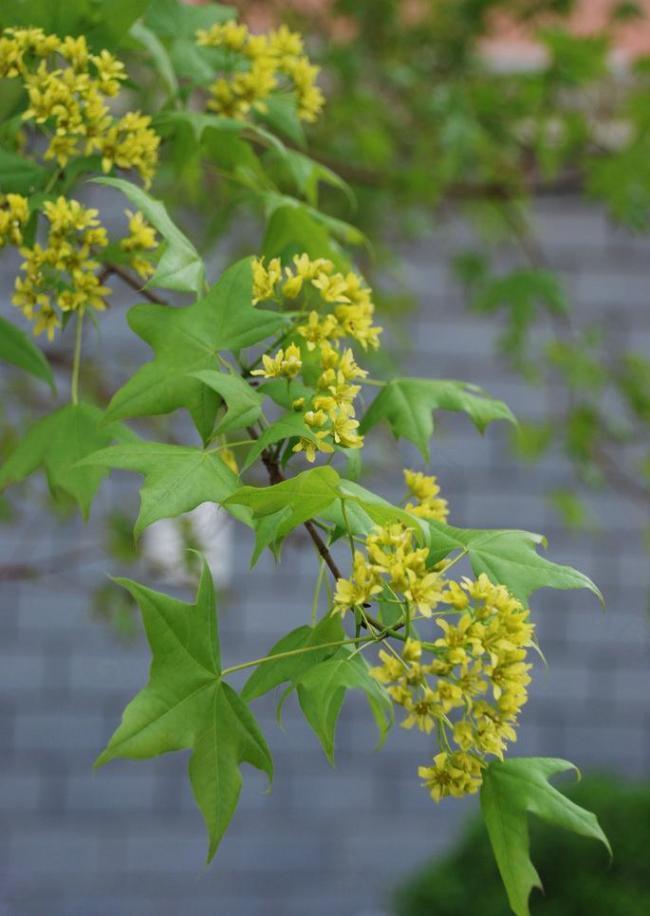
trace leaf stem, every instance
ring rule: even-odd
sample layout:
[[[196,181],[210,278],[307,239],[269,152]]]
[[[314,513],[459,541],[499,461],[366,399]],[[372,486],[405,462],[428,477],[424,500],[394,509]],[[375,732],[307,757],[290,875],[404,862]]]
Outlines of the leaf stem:
[[[81,357],[82,333],[83,325],[84,312],[80,311],[77,316],[76,330],[73,362],[71,384],[71,401],[73,405],[78,405],[79,376]]]

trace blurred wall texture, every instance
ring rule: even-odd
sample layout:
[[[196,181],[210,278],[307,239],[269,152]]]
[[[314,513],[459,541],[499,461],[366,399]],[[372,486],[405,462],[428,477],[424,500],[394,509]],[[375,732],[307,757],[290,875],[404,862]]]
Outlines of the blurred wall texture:
[[[205,835],[186,780],[184,753],[149,762],[118,761],[94,774],[91,762],[118,722],[124,704],[146,679],[149,656],[143,637],[126,647],[88,613],[88,589],[103,580],[104,561],[29,582],[2,583],[0,627],[0,910],[1,916],[256,916],[380,916],[386,912],[387,889],[415,865],[448,846],[472,805],[449,800],[436,807],[419,786],[415,768],[427,757],[427,739],[396,728],[381,753],[373,752],[376,736],[363,703],[351,698],[340,723],[336,771],[330,769],[292,700],[285,705],[283,733],[276,724],[272,702],[259,702],[256,709],[276,757],[277,775],[272,792],[247,768],[241,806],[212,866],[204,867]],[[457,524],[490,527],[517,525],[548,534],[551,557],[572,563],[593,577],[605,593],[609,609],[604,614],[587,592],[538,593],[533,603],[550,671],[538,663],[516,753],[567,757],[586,769],[599,768],[636,776],[647,774],[650,760],[650,640],[646,613],[647,559],[639,540],[647,519],[642,508],[603,493],[599,499],[603,525],[592,533],[567,534],[547,507],[543,496],[556,488],[571,486],[572,476],[561,458],[551,455],[533,469],[512,462],[506,443],[507,430],[494,426],[482,440],[463,417],[447,417],[440,425],[432,459]],[[544,201],[537,209],[538,228],[552,264],[561,269],[582,317],[605,316],[615,334],[650,354],[650,329],[647,322],[650,272],[647,244],[611,230],[601,212],[566,200]],[[467,316],[445,266],[457,240],[471,232],[466,224],[450,223],[407,255],[422,308],[413,320],[413,350],[405,360],[409,373],[468,378],[527,414],[540,409],[535,392],[514,380],[493,358],[494,322]],[[222,640],[229,663],[261,656],[287,626],[305,622],[311,593],[313,564],[299,543],[285,549],[284,566],[277,571],[267,556],[253,576],[246,576],[250,545],[246,540],[234,552],[236,590],[222,599]],[[1,528],[3,558],[41,562],[99,539],[98,525],[58,521],[35,510],[20,528]],[[144,355],[124,339],[124,311],[117,298],[96,345],[109,353],[118,373]],[[135,481],[120,475],[104,486],[97,512],[135,500]],[[5,292],[12,281],[7,274],[0,281]]]

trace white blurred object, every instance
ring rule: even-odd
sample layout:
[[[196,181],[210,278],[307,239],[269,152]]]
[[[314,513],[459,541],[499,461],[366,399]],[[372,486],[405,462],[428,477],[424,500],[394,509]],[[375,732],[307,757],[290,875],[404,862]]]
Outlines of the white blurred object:
[[[195,578],[187,551],[187,547],[195,547],[204,555],[216,584],[222,587],[228,586],[231,580],[233,552],[231,519],[226,512],[214,503],[206,502],[178,518],[159,520],[145,530],[142,540],[143,559],[167,584],[176,585],[193,584]]]

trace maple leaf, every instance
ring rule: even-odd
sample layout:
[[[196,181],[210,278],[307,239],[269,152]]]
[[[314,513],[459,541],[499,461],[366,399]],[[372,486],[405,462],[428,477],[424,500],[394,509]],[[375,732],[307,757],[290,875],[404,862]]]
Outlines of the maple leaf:
[[[176,750],[191,749],[189,776],[196,802],[202,813],[209,835],[208,861],[213,857],[236,808],[242,785],[240,763],[248,763],[264,772],[272,779],[273,765],[269,749],[252,713],[237,693],[221,679],[221,663],[214,588],[209,570],[204,562],[195,604],[189,604],[154,591],[130,580],[117,579],[139,603],[152,658],[148,683],[126,707],[121,723],[95,764],[101,766],[118,757],[145,759]]]
[[[60,489],[72,496],[79,505],[83,516],[87,519],[96,491],[108,471],[100,467],[78,467],[78,462],[89,454],[103,448],[116,439],[125,442],[135,441],[137,437],[120,423],[103,424],[105,416],[99,408],[86,403],[68,404],[33,424],[11,454],[0,470],[0,490],[9,485],[23,480],[40,467],[44,469],[50,486],[53,491]]]
[[[509,408],[501,401],[491,398],[478,387],[464,382],[449,380],[433,380],[417,378],[399,378],[388,382],[375,399],[362,419],[359,430],[362,434],[382,420],[387,420],[395,436],[405,438],[414,443],[426,459],[429,460],[429,442],[434,428],[432,412],[439,409],[466,412],[481,432],[494,420],[506,420],[516,422]]]
[[[150,345],[155,354],[154,359],[140,368],[114,396],[107,410],[107,419],[111,420],[169,413],[183,406],[189,411],[202,437],[206,440],[211,433],[220,397],[192,373],[214,368],[218,351],[237,350],[260,341],[277,331],[288,319],[278,313],[253,307],[251,261],[248,257],[229,268],[205,296],[191,306],[180,308],[148,304],[135,306],[128,314],[129,324],[133,331]]]
[[[568,761],[550,758],[511,758],[503,761],[493,761],[484,772],[481,793],[481,808],[495,856],[513,912],[519,916],[529,916],[529,895],[533,887],[542,888],[539,876],[530,859],[528,821],[526,816],[530,813],[551,824],[602,842],[611,853],[610,845],[594,814],[582,808],[563,795],[548,782],[549,777],[576,768]]]

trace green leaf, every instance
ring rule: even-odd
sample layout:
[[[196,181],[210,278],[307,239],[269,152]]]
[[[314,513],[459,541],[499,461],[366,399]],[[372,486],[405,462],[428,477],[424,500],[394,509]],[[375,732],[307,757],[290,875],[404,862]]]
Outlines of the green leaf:
[[[140,188],[123,179],[113,178],[95,178],[94,182],[116,188],[122,192],[143,214],[165,240],[164,249],[152,278],[148,281],[148,285],[179,291],[191,291],[200,295],[204,291],[205,275],[203,261],[194,246],[170,218],[164,205],[153,198]]]
[[[228,409],[226,414],[219,422],[214,430],[214,434],[227,432],[237,429],[242,429],[254,423],[262,414],[263,397],[243,379],[239,376],[211,370],[204,370],[191,375],[219,394],[226,403]]]
[[[209,28],[212,24],[225,21],[234,17],[236,11],[231,7],[216,3],[211,3],[201,6],[192,6],[176,0],[157,0],[149,4],[145,19],[146,25],[162,37],[171,39],[182,37],[194,39],[196,30]]]
[[[209,835],[208,861],[213,857],[236,808],[242,782],[239,765],[245,761],[273,777],[273,767],[270,752],[255,720],[246,704],[220,677],[221,665],[214,586],[205,562],[195,604],[188,604],[152,590],[130,580],[118,580],[139,604],[152,657],[148,683],[125,708],[121,724],[95,763],[100,766],[118,757],[142,759],[177,750],[192,749],[189,765],[189,774],[196,801],[203,815]]]
[[[0,193],[16,193],[24,195],[30,195],[42,187],[47,174],[46,170],[31,160],[19,154],[0,148]]]
[[[0,489],[24,479],[40,467],[45,470],[50,487],[54,490],[61,489],[73,497],[79,505],[83,515],[86,519],[95,494],[107,471],[98,467],[76,467],[77,463],[86,456],[110,444],[114,440],[131,441],[137,437],[120,424],[112,423],[107,425],[103,424],[104,416],[99,408],[83,403],[76,405],[68,404],[32,425],[0,470]]]
[[[266,101],[266,109],[262,117],[270,127],[285,136],[299,147],[305,146],[306,140],[302,124],[298,116],[296,97],[291,93],[276,94],[269,95]]]
[[[178,81],[167,50],[156,34],[141,22],[135,22],[130,31],[131,36],[142,46],[149,55],[154,66],[157,71],[168,94],[172,99],[178,95],[179,87]]]
[[[40,349],[35,345],[27,334],[5,319],[0,316],[0,359],[18,367],[38,378],[48,383],[54,391],[55,385],[51,369],[47,360]]]
[[[339,486],[340,498],[321,513],[323,519],[334,523],[340,533],[348,532],[352,534],[365,536],[378,525],[384,525],[396,522],[401,522],[415,531],[419,542],[423,544],[428,543],[429,531],[426,523],[402,509],[393,505],[386,500],[355,482],[347,479],[341,479]]]
[[[405,438],[414,443],[428,461],[429,455],[429,442],[434,428],[432,412],[439,409],[466,412],[482,433],[488,424],[495,420],[507,420],[514,423],[514,417],[509,409],[503,402],[491,398],[478,387],[464,382],[447,380],[433,380],[414,378],[393,379],[379,393],[361,421],[360,432],[364,433],[381,421],[387,420],[395,436]]]
[[[339,475],[332,468],[325,466],[308,470],[273,486],[261,487],[243,486],[225,501],[225,506],[242,505],[250,509],[255,520],[270,516],[288,509],[288,513],[279,527],[277,534],[278,538],[284,537],[297,526],[312,518],[332,503],[338,496]]]
[[[148,442],[130,445],[116,446],[93,453],[80,462],[81,467],[93,467],[116,468],[133,471],[144,475],[145,479],[140,492],[141,506],[133,533],[138,537],[144,529],[159,519],[176,517],[207,501],[222,504],[227,497],[237,490],[239,482],[237,477],[216,454],[196,448]],[[242,520],[247,520],[247,513],[235,508],[233,513]]]
[[[533,887],[542,888],[539,876],[530,859],[529,852],[529,831],[527,814],[533,814],[550,824],[602,842],[611,853],[610,845],[594,814],[582,808],[564,796],[547,781],[556,774],[575,769],[574,765],[565,760],[549,758],[513,758],[502,761],[494,761],[485,769],[481,791],[482,811],[499,870],[505,885],[511,907],[516,916],[529,916],[529,895]]]
[[[349,262],[331,238],[326,228],[321,225],[303,207],[286,205],[279,206],[274,205],[269,219],[263,244],[263,253],[267,258],[278,257],[288,263],[293,255],[305,252],[312,258],[323,257],[330,259],[338,269],[344,271],[349,270]]]
[[[298,679],[297,690],[301,709],[318,738],[330,763],[334,763],[334,747],[336,726],[346,691],[350,689],[360,689],[365,693],[380,733],[380,745],[384,740],[393,721],[393,705],[386,691],[370,673],[370,668],[362,655],[349,646],[340,648],[334,657],[310,668]]]
[[[313,207],[318,207],[318,189],[321,182],[342,191],[346,196],[351,206],[355,205],[354,193],[348,184],[332,170],[298,151],[281,146],[271,151],[267,155],[277,162],[282,171],[286,173],[295,186],[296,190],[305,197],[308,203]]]
[[[313,430],[305,423],[302,413],[290,412],[285,414],[268,426],[247,454],[245,463],[242,468],[242,472],[251,467],[264,450],[270,445],[286,439],[301,437],[312,441],[315,445],[318,441]]]
[[[248,702],[268,692],[283,683],[289,681],[294,683],[311,668],[335,654],[338,648],[327,644],[344,640],[346,636],[339,616],[329,615],[322,620],[314,627],[304,625],[288,633],[271,648],[266,655],[272,656],[304,649],[312,649],[301,653],[269,660],[259,665],[248,679],[241,692],[242,699]]]
[[[573,568],[555,563],[539,555],[536,548],[541,545],[546,546],[545,538],[541,535],[519,530],[458,529],[437,521],[430,521],[430,561],[436,563],[454,550],[460,548],[467,551],[474,572],[477,576],[484,572],[492,582],[503,584],[521,600],[526,601],[531,593],[542,587],[562,589],[586,588],[603,601],[600,591],[588,577]]]
[[[203,438],[207,439],[211,433],[219,398],[190,373],[214,367],[217,353],[221,350],[236,349],[253,344],[274,333],[287,320],[277,313],[252,307],[252,279],[250,259],[244,259],[228,269],[207,295],[187,308],[176,308],[154,305],[138,305],[128,313],[130,327],[156,352],[154,360],[141,367],[113,398],[106,414],[111,419],[171,413],[182,406],[188,410]]]

